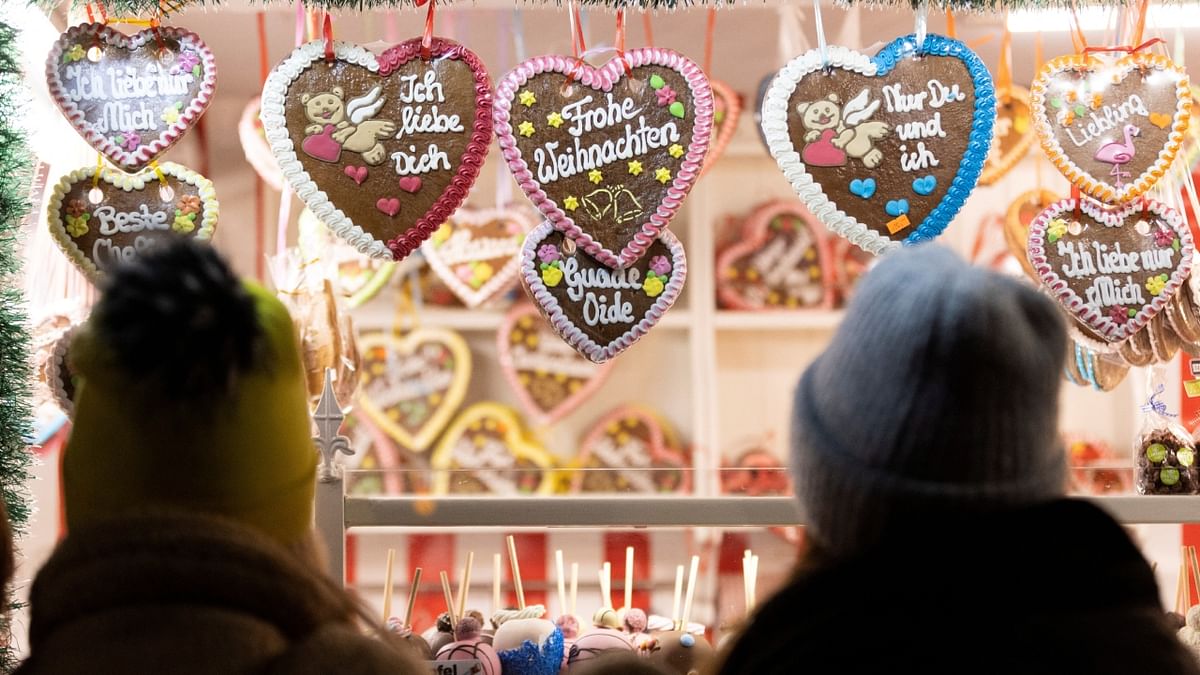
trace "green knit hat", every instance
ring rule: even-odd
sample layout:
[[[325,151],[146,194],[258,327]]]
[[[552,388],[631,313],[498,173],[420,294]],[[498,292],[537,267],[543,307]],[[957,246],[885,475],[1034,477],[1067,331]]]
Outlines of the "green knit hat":
[[[316,456],[312,443],[304,375],[293,324],[284,305],[258,285],[240,283],[214,250],[205,244],[181,243],[158,249],[111,273],[100,301],[71,344],[69,359],[80,380],[76,396],[74,426],[64,457],[62,480],[68,528],[151,508],[183,509],[230,517],[258,528],[284,545],[301,539],[312,527]]]

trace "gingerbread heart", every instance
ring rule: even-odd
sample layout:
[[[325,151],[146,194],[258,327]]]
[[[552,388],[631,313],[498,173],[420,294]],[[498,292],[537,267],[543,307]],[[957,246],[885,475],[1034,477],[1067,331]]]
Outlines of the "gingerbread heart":
[[[386,286],[399,267],[405,264],[363,256],[342,240],[333,236],[329,231],[312,213],[309,209],[305,208],[297,219],[298,245],[305,264],[323,265],[338,294],[346,298],[348,306],[353,309],[367,302]]]
[[[701,170],[701,176],[708,172],[727,147],[736,131],[743,107],[741,96],[728,85],[718,80],[710,80],[714,105],[712,139]]]
[[[497,345],[501,369],[522,407],[537,424],[551,424],[567,415],[600,388],[610,372],[612,363],[597,364],[593,363],[559,339],[534,305],[524,302],[512,308],[506,315],[497,335]]]
[[[528,435],[516,411],[497,403],[483,402],[472,405],[463,411],[446,431],[431,459],[434,476],[434,490],[435,494],[484,493],[508,496],[551,493],[555,488],[556,476],[553,457]]]
[[[123,170],[140,170],[172,146],[192,127],[209,106],[216,84],[216,68],[212,52],[196,34],[180,28],[160,26],[127,36],[103,24],[89,23],[71,27],[56,40],[47,59],[46,74],[50,95],[69,122],[91,146]]]
[[[360,404],[363,411],[392,438],[413,452],[421,452],[430,446],[446,426],[465,397],[469,381],[472,363],[470,350],[461,336],[447,329],[420,327],[400,337],[382,334],[362,336],[359,343],[363,371]]]
[[[1027,250],[1028,235],[1030,225],[1046,206],[1058,200],[1058,196],[1048,190],[1032,190],[1021,194],[1007,207],[1004,224],[1004,236],[1008,251],[1020,264],[1023,270],[1031,280],[1037,281],[1038,277],[1029,261]]]
[[[77,386],[76,377],[69,363],[68,355],[69,347],[79,325],[75,325],[64,331],[55,343],[50,355],[45,364],[45,380],[50,390],[51,396],[62,412],[69,418],[73,417],[74,411],[73,405]]]
[[[211,181],[182,165],[166,162],[158,167],[131,174],[104,168],[96,180],[97,167],[93,166],[82,168],[63,176],[53,189],[47,208],[47,218],[51,234],[66,255],[90,281],[96,284],[107,270],[170,238],[185,237],[206,241],[213,237],[220,208]]]
[[[492,100],[489,77],[481,60],[463,45],[435,37],[424,54],[420,38],[393,46],[378,56],[360,46],[335,41],[332,59],[325,59],[325,43],[319,40],[299,47],[272,71],[263,88],[262,121],[272,152],[294,191],[323,223],[362,253],[375,257],[401,259],[414,251],[461,205],[479,173],[490,144]]]
[[[283,175],[267,141],[260,117],[260,97],[255,96],[244,109],[238,124],[238,135],[246,159],[261,179],[275,190],[282,190]]]
[[[612,411],[596,422],[581,442],[576,467],[583,470],[572,473],[572,492],[643,493],[686,493],[690,488],[689,461],[674,447],[672,431],[666,427],[657,414],[641,406],[623,405]]]
[[[1060,56],[1043,65],[1031,87],[1034,122],[1041,145],[1053,164],[1083,192],[1105,202],[1123,202],[1146,192],[1170,167],[1183,142],[1190,119],[1191,96],[1186,72],[1165,56],[1136,52],[1113,62],[1089,54]]]
[[[798,203],[791,201],[774,201],[758,207],[742,222],[738,242],[722,250],[717,261],[717,293],[723,304],[733,309],[748,310],[770,310],[832,307],[834,300],[834,281],[829,246],[812,221],[812,216]]]
[[[607,267],[545,221],[527,236],[522,250],[521,275],[523,284],[556,333],[579,352],[597,364],[605,362],[628,348],[648,332],[674,303],[682,289],[686,274],[686,259],[683,246],[670,231],[664,230],[645,251],[645,256],[626,269],[616,270]]]
[[[1031,146],[1035,136],[1029,92],[1016,84],[996,90],[997,107],[993,138],[979,181],[980,185],[989,185],[996,182],[1023,158]]]
[[[1189,228],[1179,212],[1159,202],[1147,199],[1110,208],[1090,199],[1065,199],[1050,205],[1030,224],[1027,255],[1040,280],[1065,309],[1096,336],[1110,343],[1119,342],[1135,334],[1162,310],[1188,278],[1193,254],[1193,242]]]
[[[519,267],[519,253],[524,237],[534,224],[523,211],[506,209],[488,209],[480,210],[464,208],[449,218],[422,246],[422,252],[429,266],[448,288],[469,308],[477,307],[502,294],[515,284]]]
[[[948,226],[976,184],[990,145],[995,114],[995,97],[991,78],[981,59],[960,41],[929,34],[920,46],[913,35],[899,38],[887,45],[873,58],[843,47],[828,47],[827,60],[821,50],[812,50],[792,60],[777,75],[764,101],[762,128],[777,163],[811,213],[831,231],[874,254],[900,246],[933,239]]]
[[[497,137],[508,166],[526,195],[554,227],[576,240],[585,252],[609,267],[624,268],[638,262],[675,215],[698,176],[711,140],[713,115],[713,94],[705,74],[694,62],[667,49],[632,49],[598,69],[569,56],[543,56],[526,61],[507,74],[498,85],[494,112]]]

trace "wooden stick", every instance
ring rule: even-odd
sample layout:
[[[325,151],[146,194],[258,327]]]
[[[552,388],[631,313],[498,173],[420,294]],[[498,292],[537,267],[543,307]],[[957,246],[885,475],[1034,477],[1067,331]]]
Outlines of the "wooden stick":
[[[578,577],[579,567],[579,563],[571,563],[570,586],[570,607],[569,614],[576,617],[577,605]]]
[[[1188,558],[1192,577],[1193,587],[1200,591],[1200,562],[1197,558],[1197,551],[1195,546],[1188,546]],[[1189,594],[1188,599],[1189,610],[1190,606],[1191,598]]]
[[[681,619],[681,627],[679,630],[686,632],[689,623],[694,597],[698,568],[700,560],[699,556],[692,556],[691,561],[685,597],[683,613]]]
[[[1185,614],[1186,610],[1182,610],[1183,585],[1184,587],[1187,571],[1186,563],[1181,562],[1179,568],[1179,574],[1177,578],[1177,586],[1175,602],[1175,612],[1179,614]]]
[[[631,545],[626,548],[626,560],[624,598],[624,608],[627,613],[632,607],[633,576],[634,558],[634,549]]]
[[[455,606],[447,572],[443,570],[439,573],[444,595],[444,598],[450,618],[452,629],[457,627],[457,619]]]
[[[393,579],[393,575],[395,555],[395,549],[389,548],[387,552],[385,575],[385,585],[383,602],[382,617],[383,623],[386,627],[387,622],[391,615],[393,594],[394,590]]]
[[[507,538],[507,542],[514,585],[516,593],[518,605],[518,609],[522,610],[526,607],[515,543],[515,539],[511,534]]]
[[[502,609],[501,600],[502,568],[502,555],[496,552],[493,556],[493,614]]]
[[[410,626],[422,576],[422,568],[418,567],[414,570],[414,575],[410,589],[408,603],[403,619],[403,627]]]
[[[751,563],[751,567],[749,591],[749,596],[750,600],[749,609],[752,610],[757,606],[757,576],[759,561],[759,557],[755,555],[750,558]]]
[[[608,608],[612,607],[611,598],[611,563],[605,560],[599,572],[599,579],[601,599],[601,608]]]
[[[560,615],[564,615],[568,614],[567,598],[566,593],[566,584],[563,551],[559,548],[555,553],[556,571],[558,598],[560,607]]]
[[[457,601],[457,610],[458,616],[465,616],[465,611],[467,597],[469,593],[470,581],[472,572],[474,555],[473,551],[469,551],[463,573],[460,579],[459,591]]]
[[[680,619],[681,604],[685,569],[684,565],[678,565],[676,569],[676,577],[675,581],[673,606],[671,618],[677,629],[678,623]]]
[[[752,596],[750,579],[751,575],[752,558],[748,556],[743,558],[742,562],[743,570],[743,586],[745,611],[748,616],[752,610]]]

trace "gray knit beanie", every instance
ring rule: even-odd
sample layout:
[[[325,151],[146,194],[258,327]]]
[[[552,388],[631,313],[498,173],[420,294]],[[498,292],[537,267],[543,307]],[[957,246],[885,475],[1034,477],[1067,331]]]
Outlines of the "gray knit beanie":
[[[1052,499],[1064,492],[1064,456],[1057,436],[1057,401],[1067,344],[1064,322],[1055,304],[1022,282],[967,265],[947,248],[926,244],[888,255],[863,280],[832,343],[803,374],[795,396],[792,435],[792,465],[797,494],[807,513],[808,535],[833,556],[850,556],[915,523],[926,529],[952,525],[954,517]]]

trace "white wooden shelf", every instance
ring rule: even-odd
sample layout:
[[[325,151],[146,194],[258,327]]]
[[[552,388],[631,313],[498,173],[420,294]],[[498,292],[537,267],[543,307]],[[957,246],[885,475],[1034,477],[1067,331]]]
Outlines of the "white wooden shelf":
[[[783,311],[740,311],[720,310],[715,313],[714,324],[718,330],[727,331],[791,330],[806,331],[829,331],[835,329],[841,322],[844,314],[843,310],[805,310]]]

